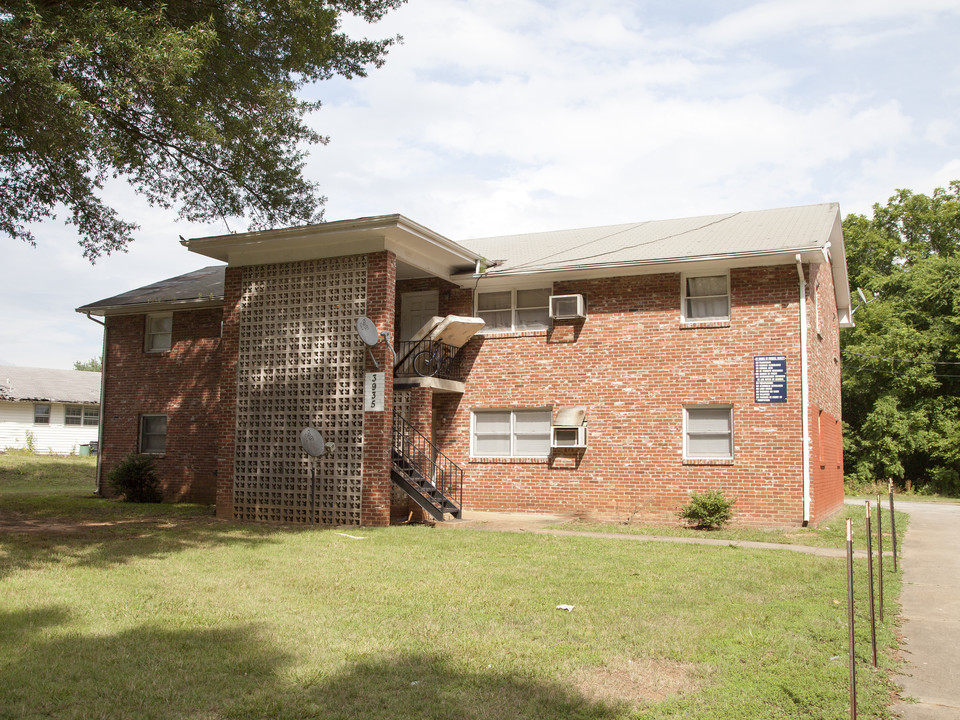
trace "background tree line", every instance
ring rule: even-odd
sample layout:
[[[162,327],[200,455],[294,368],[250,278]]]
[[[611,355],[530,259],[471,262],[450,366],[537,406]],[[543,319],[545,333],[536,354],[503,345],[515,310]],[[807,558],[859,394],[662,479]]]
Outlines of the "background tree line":
[[[948,188],[938,188],[929,196],[899,189],[885,205],[875,204],[872,216],[848,215],[843,222],[850,282],[854,294],[861,287],[866,301],[855,310],[856,327],[841,332],[845,466],[848,484],[894,481],[899,485],[924,491],[960,494],[960,181],[953,181]]]

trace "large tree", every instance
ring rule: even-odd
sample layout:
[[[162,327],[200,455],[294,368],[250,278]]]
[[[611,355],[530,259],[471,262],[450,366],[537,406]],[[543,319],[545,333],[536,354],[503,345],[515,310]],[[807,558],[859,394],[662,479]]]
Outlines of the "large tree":
[[[842,335],[844,411],[848,473],[858,480],[884,482],[889,478],[948,492],[960,492],[960,180],[938,189],[928,196],[901,189],[884,206],[874,205],[872,218],[852,214],[843,221],[851,285],[862,288],[868,301],[855,312],[856,327]]]
[[[84,255],[92,261],[102,254],[125,248],[137,226],[103,201],[103,185],[111,177],[122,177],[153,204],[176,208],[184,219],[196,221],[245,217],[253,229],[319,220],[323,202],[315,185],[302,176],[305,146],[326,140],[304,124],[304,115],[320,105],[296,96],[305,84],[339,75],[350,78],[381,64],[394,39],[351,39],[340,28],[344,12],[374,22],[405,0],[168,0],[162,3],[139,0],[0,0],[0,232],[34,244],[30,226],[65,208],[68,221],[77,227]]]

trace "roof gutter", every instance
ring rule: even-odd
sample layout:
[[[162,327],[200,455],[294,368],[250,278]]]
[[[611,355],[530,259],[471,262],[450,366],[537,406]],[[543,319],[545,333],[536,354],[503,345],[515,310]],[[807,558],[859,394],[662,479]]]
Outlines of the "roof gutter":
[[[795,259],[799,279],[800,301],[800,314],[801,389],[802,431],[802,491],[803,525],[807,526],[810,521],[810,455],[809,451],[808,384],[807,339],[807,283],[802,263],[801,255],[797,253]]]
[[[103,445],[103,437],[105,388],[107,353],[106,354],[107,342],[107,327],[105,321],[101,321],[92,317],[90,312],[84,312],[87,318],[103,327],[102,338],[101,365],[100,397],[97,439],[98,444],[96,458],[96,486],[94,492],[95,495],[102,495],[102,473],[101,460]]]

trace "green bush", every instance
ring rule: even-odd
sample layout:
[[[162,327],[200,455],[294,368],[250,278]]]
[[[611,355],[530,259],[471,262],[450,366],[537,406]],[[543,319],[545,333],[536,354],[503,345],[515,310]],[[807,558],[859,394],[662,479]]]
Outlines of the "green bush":
[[[736,501],[727,499],[721,490],[710,490],[703,493],[692,492],[690,503],[678,511],[679,518],[699,529],[720,529],[732,519],[732,508]]]
[[[142,503],[157,503],[162,501],[159,478],[154,458],[148,455],[131,454],[122,460],[108,475],[108,480],[111,487],[127,501]]]

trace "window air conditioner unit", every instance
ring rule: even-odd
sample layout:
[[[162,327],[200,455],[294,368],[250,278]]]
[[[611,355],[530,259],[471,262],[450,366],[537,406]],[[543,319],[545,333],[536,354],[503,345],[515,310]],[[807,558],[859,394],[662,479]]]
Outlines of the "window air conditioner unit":
[[[571,295],[556,295],[550,296],[549,314],[551,318],[558,319],[572,319],[585,317],[585,307],[583,295],[579,294],[573,294]]]
[[[581,448],[586,447],[586,426],[552,426],[552,439],[551,446],[555,448]]]

